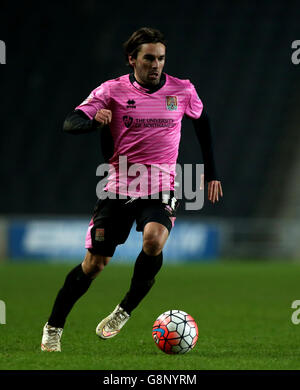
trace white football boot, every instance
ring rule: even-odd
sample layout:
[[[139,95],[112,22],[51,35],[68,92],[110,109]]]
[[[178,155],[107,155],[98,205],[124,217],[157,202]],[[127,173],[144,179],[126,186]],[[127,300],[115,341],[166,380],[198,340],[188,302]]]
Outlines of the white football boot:
[[[96,328],[96,333],[100,338],[104,339],[108,339],[113,337],[117,335],[128,320],[130,316],[127,312],[118,305],[117,305],[113,312],[99,323]]]
[[[63,331],[63,328],[60,328],[52,327],[46,323],[43,329],[43,333],[41,345],[41,349],[42,351],[55,352],[61,352],[61,344],[60,342]]]

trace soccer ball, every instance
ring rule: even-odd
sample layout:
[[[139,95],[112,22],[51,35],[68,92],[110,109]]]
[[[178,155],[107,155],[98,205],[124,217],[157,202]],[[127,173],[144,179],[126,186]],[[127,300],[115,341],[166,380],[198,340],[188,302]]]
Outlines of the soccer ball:
[[[159,349],[168,354],[183,354],[191,350],[196,344],[198,337],[198,328],[196,322],[190,315],[183,311],[177,310],[171,310],[163,313],[157,318],[153,325],[152,336]]]

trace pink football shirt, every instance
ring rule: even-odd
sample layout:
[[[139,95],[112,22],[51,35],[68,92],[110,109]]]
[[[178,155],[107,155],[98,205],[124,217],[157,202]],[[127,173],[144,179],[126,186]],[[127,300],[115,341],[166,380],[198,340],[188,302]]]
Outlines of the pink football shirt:
[[[81,109],[91,120],[95,116],[97,111],[104,108],[112,111],[112,120],[110,124],[110,129],[114,143],[114,153],[109,162],[111,168],[108,177],[108,183],[105,190],[135,197],[149,195],[164,190],[174,190],[175,170],[181,133],[181,122],[184,115],[194,119],[200,118],[203,108],[203,104],[198,96],[194,86],[189,80],[182,80],[167,74],[165,84],[155,92],[149,93],[136,82],[131,83],[129,74],[105,82],[95,89],[91,93],[76,109]]]

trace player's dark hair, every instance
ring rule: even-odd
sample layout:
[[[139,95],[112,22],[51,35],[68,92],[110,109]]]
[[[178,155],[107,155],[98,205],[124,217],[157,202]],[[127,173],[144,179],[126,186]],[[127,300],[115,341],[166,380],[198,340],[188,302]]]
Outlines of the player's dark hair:
[[[133,33],[130,37],[123,45],[126,60],[126,64],[129,65],[128,56],[133,56],[131,57],[136,58],[142,44],[149,43],[163,43],[166,47],[166,41],[163,34],[158,30],[153,28],[147,27],[143,27]]]

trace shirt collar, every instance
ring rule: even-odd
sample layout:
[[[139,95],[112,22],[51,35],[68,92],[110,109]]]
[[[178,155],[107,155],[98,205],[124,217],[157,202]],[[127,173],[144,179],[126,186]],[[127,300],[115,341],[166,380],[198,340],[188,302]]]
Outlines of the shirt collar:
[[[155,86],[146,87],[140,84],[136,79],[133,73],[130,73],[129,78],[132,85],[137,89],[147,93],[151,94],[157,91],[164,86],[164,85],[166,81],[166,77],[165,73],[162,73],[161,75],[160,82]]]

